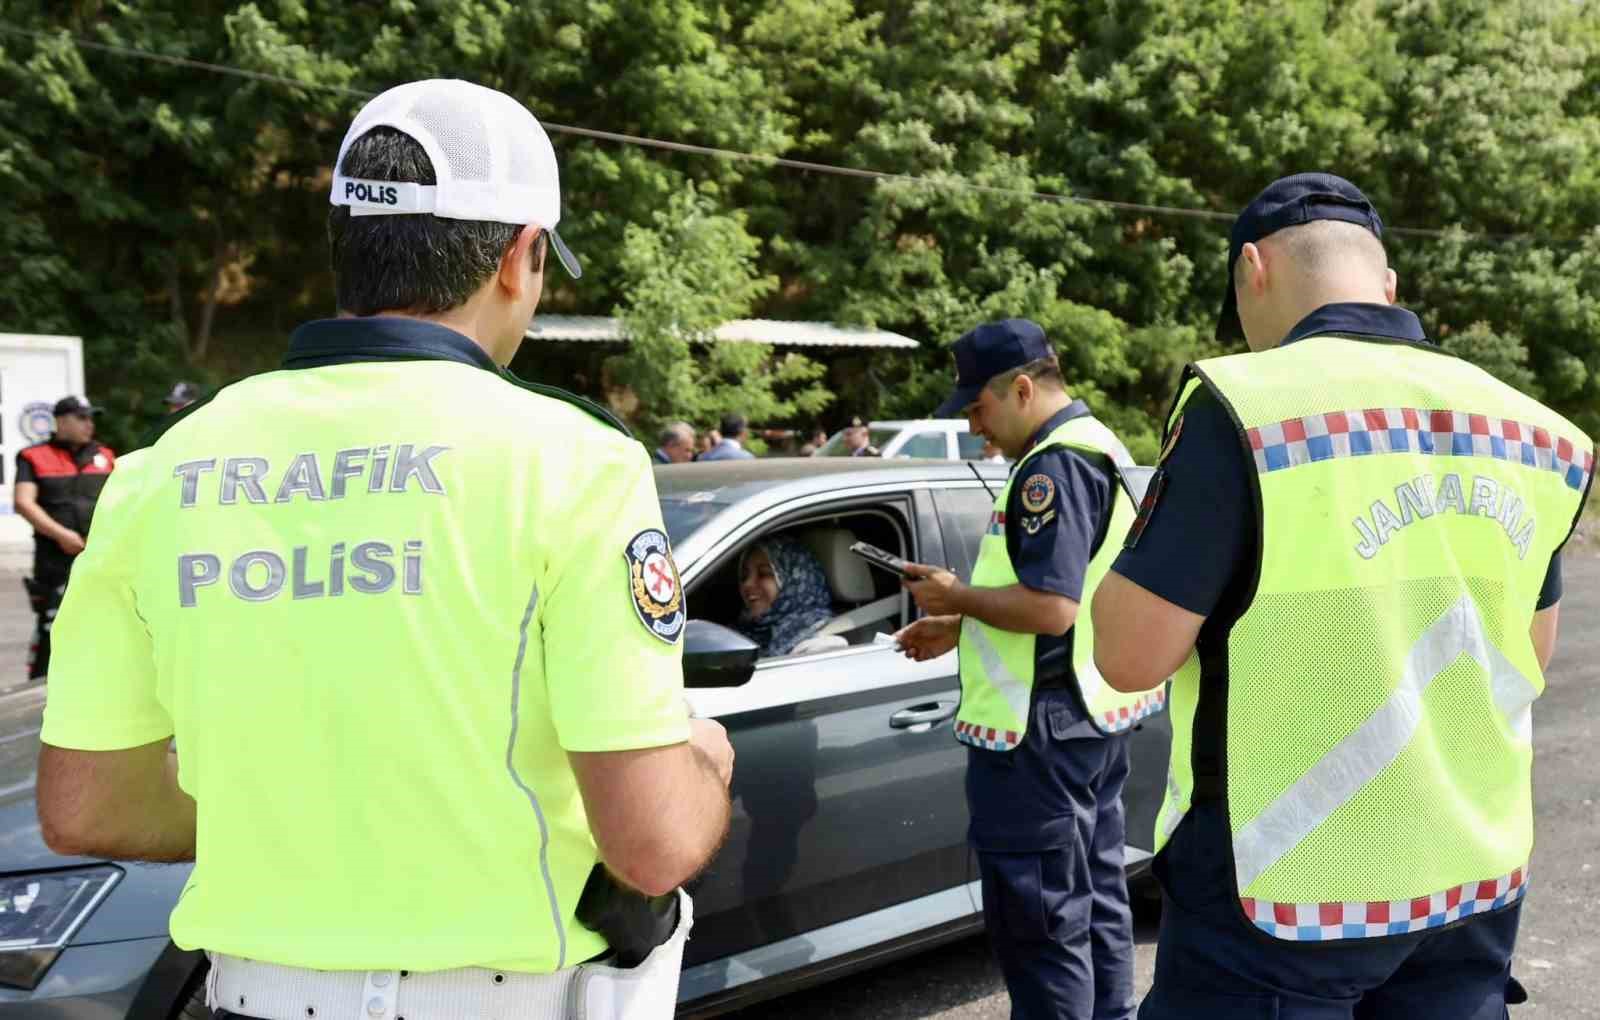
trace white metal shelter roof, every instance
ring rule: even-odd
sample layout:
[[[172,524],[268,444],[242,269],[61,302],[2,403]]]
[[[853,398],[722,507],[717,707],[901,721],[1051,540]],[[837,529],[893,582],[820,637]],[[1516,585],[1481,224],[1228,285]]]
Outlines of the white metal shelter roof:
[[[862,347],[915,349],[919,344],[914,339],[888,331],[835,325],[828,323],[782,320],[743,319],[727,322],[715,331],[717,340],[732,342],[759,342],[782,346]],[[580,342],[623,342],[625,338],[620,321],[613,317],[589,316],[538,315],[524,335],[528,340]]]

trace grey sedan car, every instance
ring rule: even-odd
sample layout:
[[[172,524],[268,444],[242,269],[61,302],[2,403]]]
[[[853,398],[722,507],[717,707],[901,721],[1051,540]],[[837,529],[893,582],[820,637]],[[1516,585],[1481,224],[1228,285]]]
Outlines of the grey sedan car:
[[[976,866],[967,849],[963,776],[966,752],[950,732],[960,693],[955,654],[916,664],[899,655],[888,637],[917,612],[893,576],[872,569],[847,549],[859,539],[913,560],[944,564],[967,577],[1006,467],[968,462],[796,459],[665,466],[656,470],[662,507],[692,609],[684,647],[688,698],[697,713],[721,720],[737,752],[732,829],[724,849],[692,887],[697,916],[680,987],[680,1015],[708,1016],[975,932],[982,926]],[[189,867],[120,864],[54,856],[41,843],[33,805],[32,774],[40,698],[5,712],[0,754],[0,1018],[159,1019],[203,1016],[204,956],[172,946],[165,929]],[[837,614],[822,628],[833,639],[824,650],[764,660],[736,630],[738,554],[753,543],[779,533],[804,542],[822,561]],[[1126,789],[1130,876],[1146,869],[1165,778],[1169,723],[1157,715],[1134,734],[1132,774]]]

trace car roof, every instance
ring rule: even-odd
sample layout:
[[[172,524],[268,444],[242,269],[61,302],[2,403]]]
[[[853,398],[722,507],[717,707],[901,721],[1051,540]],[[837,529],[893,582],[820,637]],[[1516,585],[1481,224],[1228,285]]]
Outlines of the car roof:
[[[779,486],[800,492],[836,488],[842,483],[861,485],[923,481],[950,481],[973,480],[975,466],[985,480],[1005,480],[1008,469],[1006,465],[967,461],[912,459],[782,457],[657,465],[654,472],[658,492],[663,499],[710,492],[716,502],[734,503],[759,491],[767,491]]]
[[[927,418],[923,419],[871,421],[868,427],[879,428],[896,428],[903,429],[920,426],[930,427],[942,430],[953,428],[960,430],[965,430],[969,427],[966,419],[956,418]]]

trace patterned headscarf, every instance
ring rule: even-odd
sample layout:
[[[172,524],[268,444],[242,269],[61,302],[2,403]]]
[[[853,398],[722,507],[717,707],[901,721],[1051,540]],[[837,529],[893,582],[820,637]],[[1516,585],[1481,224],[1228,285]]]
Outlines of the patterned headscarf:
[[[760,645],[762,657],[784,656],[833,617],[832,600],[824,570],[814,554],[797,540],[786,537],[772,537],[745,550],[740,562],[741,576],[745,560],[757,550],[764,550],[772,564],[778,587],[777,597],[770,608],[760,617],[752,617],[747,607],[740,615],[738,626],[745,635]]]

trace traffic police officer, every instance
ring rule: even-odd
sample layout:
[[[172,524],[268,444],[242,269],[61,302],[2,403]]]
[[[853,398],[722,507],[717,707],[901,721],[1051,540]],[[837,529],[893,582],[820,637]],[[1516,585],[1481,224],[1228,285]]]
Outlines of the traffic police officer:
[[[1221,1016],[1352,1017],[1470,1020],[1506,1017],[1509,971],[1532,840],[1530,709],[1555,642],[1560,550],[1592,481],[1593,443],[1563,417],[1428,342],[1415,315],[1393,306],[1397,279],[1386,263],[1378,213],[1354,185],[1330,174],[1301,174],[1274,182],[1234,222],[1219,339],[1243,335],[1253,352],[1190,365],[1167,430],[1164,458],[1122,552],[1094,601],[1097,658],[1108,682],[1125,691],[1151,688],[1172,672],[1173,740],[1168,792],[1159,817],[1156,871],[1167,893],[1153,988],[1140,1011],[1141,1020]]]
[[[685,897],[672,936],[632,972],[606,967],[607,941],[578,921],[579,898],[597,863],[643,894],[667,894],[705,865],[726,831],[731,750],[719,725],[686,717],[680,663],[685,611],[644,448],[598,407],[546,387],[531,391],[504,372],[538,303],[547,246],[576,278],[579,266],[556,232],[560,191],[552,146],[534,116],[509,96],[457,80],[401,84],[368,103],[347,133],[334,174],[330,228],[341,317],[300,327],[281,370],[238,382],[179,417],[112,477],[89,550],[70,583],[58,630],[58,676],[45,717],[37,792],[44,837],[57,851],[125,859],[197,861],[170,925],[177,945],[211,951],[210,1003],[240,1016],[448,1020],[467,1017],[671,1016],[689,911]]]
[[[966,414],[971,426],[1017,462],[997,500],[968,586],[946,570],[912,563],[907,588],[929,614],[896,635],[909,657],[921,661],[958,647],[963,696],[954,734],[970,748],[967,778],[971,838],[981,870],[985,919],[1018,1018],[1070,1017],[1121,1020],[1132,1013],[1132,936],[1124,869],[1124,820],[1121,792],[1129,771],[1127,736],[1132,725],[1164,704],[1164,692],[1124,695],[1103,684],[1093,663],[1088,597],[1109,566],[1135,513],[1122,472],[1133,464],[1121,442],[1065,389],[1057,360],[1039,325],[1016,319],[982,325],[956,341],[957,389],[937,415]]]
[[[101,410],[75,396],[62,397],[53,407],[55,430],[48,440],[23,448],[17,455],[14,502],[18,513],[33,527],[35,544],[32,577],[25,583],[38,618],[29,663],[29,680],[46,676],[50,667],[53,624],[70,571],[85,542],[99,497],[117,461],[114,450],[94,440],[94,418]]]

